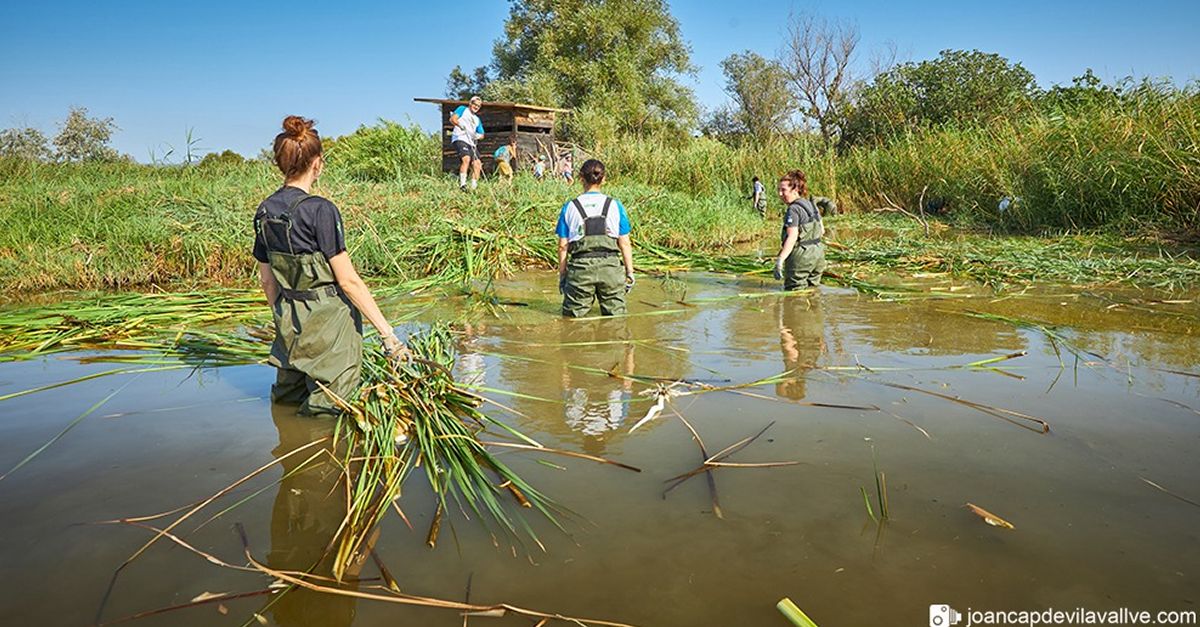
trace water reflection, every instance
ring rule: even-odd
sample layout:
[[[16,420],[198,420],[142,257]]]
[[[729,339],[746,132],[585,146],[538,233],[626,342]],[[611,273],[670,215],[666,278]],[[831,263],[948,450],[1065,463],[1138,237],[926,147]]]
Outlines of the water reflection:
[[[659,320],[621,318],[601,320],[557,320],[543,325],[501,328],[489,327],[502,340],[495,350],[505,356],[499,358],[495,384],[511,388],[522,394],[541,399],[517,398],[509,400],[516,410],[539,419],[539,428],[560,435],[574,434],[573,440],[586,452],[602,456],[616,435],[630,425],[631,404],[641,400],[634,382],[617,375],[635,374],[677,379],[686,375],[689,367],[685,355],[662,348],[660,340],[671,337],[670,323]],[[546,400],[562,404],[557,411]]]
[[[284,475],[274,502],[271,524],[271,549],[267,557],[267,564],[274,569],[307,572],[328,576],[332,571],[334,557],[331,543],[346,514],[346,506],[339,467],[326,455],[309,462],[305,470],[292,474],[309,456],[301,453],[281,462]],[[351,625],[355,618],[356,604],[353,598],[316,592],[298,588],[276,597],[268,608],[277,623],[285,627],[318,625],[334,627]],[[272,404],[272,416],[279,433],[279,444],[272,452],[277,458],[333,432],[334,420],[325,418],[298,416],[294,407]],[[362,566],[361,562],[347,570],[347,580],[355,580]],[[357,589],[357,583],[348,583],[346,589]]]
[[[825,322],[819,294],[806,298],[796,297],[779,299],[774,307],[784,370],[794,371],[792,377],[776,384],[775,391],[778,396],[794,400],[804,399],[806,395],[806,373],[816,366],[818,360],[826,351]]]

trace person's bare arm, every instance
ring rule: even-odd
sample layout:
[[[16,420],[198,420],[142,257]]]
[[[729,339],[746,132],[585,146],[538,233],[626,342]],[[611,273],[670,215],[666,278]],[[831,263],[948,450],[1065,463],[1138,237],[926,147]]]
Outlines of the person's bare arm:
[[[786,259],[792,252],[798,239],[799,227],[787,227],[785,240],[782,245],[776,261],[776,266],[781,267]]]
[[[567,266],[567,262],[569,243],[569,239],[560,237],[558,240],[558,272],[560,281],[565,277]]]
[[[384,317],[370,291],[355,269],[348,253],[344,251],[329,259],[329,261],[339,286],[354,305],[378,332],[384,344],[385,349],[391,352],[401,347],[401,343],[396,337],[391,326]]]
[[[631,241],[629,235],[622,235],[618,237],[618,247],[620,251],[625,269],[625,273],[627,277],[632,277],[634,272]]]
[[[269,305],[273,306],[278,298],[280,291],[280,287],[272,271],[269,263],[259,262],[259,280]]]

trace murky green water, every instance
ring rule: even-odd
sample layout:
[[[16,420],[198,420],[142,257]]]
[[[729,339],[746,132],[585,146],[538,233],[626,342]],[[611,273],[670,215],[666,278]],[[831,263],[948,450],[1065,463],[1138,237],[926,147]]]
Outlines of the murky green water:
[[[375,548],[406,592],[462,600],[493,602],[641,625],[784,625],[773,604],[789,596],[821,625],[926,625],[930,603],[948,603],[959,610],[1073,608],[1200,609],[1200,508],[1153,488],[1143,478],[1200,502],[1200,379],[1168,371],[1200,371],[1195,305],[1154,305],[1154,313],[1099,297],[1046,291],[1041,296],[881,302],[833,287],[811,296],[781,296],[760,282],[705,275],[667,282],[645,279],[633,294],[631,318],[599,321],[560,320],[551,278],[533,274],[500,285],[501,297],[527,303],[468,327],[458,374],[484,387],[520,394],[486,393],[524,415],[486,408],[546,445],[608,457],[642,468],[641,474],[564,457],[506,453],[503,459],[579,517],[566,522],[569,536],[533,519],[548,552],[494,544],[489,534],[457,515],[447,518],[436,550],[424,546],[434,503],[422,480],[410,481],[402,503],[414,529],[390,516]],[[80,523],[160,512],[205,498],[276,456],[327,432],[330,424],[299,417],[264,400],[274,371],[256,366],[103,378],[0,403],[0,469],[8,469],[113,389],[130,384],[27,466],[0,482],[0,614],[7,625],[91,625],[115,569],[150,536],[136,527]],[[236,565],[245,563],[233,522],[245,525],[253,555],[274,567],[304,569],[319,557],[340,520],[339,500],[329,496],[332,470],[295,475],[274,486],[282,471],[275,468],[224,503],[266,488],[256,498],[196,532],[201,515],[179,529],[192,545]],[[279,625],[461,625],[457,614],[298,592],[257,597],[178,611],[140,620],[147,625],[241,625],[256,613]],[[121,572],[101,620],[189,601],[198,594],[262,590],[268,579],[215,566],[186,551],[162,542]],[[719,469],[713,473],[723,519],[716,518],[706,481],[699,475],[663,497],[664,480],[697,467],[702,456],[683,423],[669,412],[628,434],[649,408],[648,386],[596,373],[613,369],[623,373],[724,384],[752,382],[792,369],[798,376],[744,391],[684,395],[672,400],[713,453],[773,425],[729,462],[800,461],[795,467]],[[112,364],[80,364],[74,356],[0,366],[0,394],[109,369]],[[963,315],[968,309],[1065,325],[1058,333],[1083,352],[1082,359],[1038,330]],[[868,518],[860,487],[875,499],[872,448],[887,482],[891,521],[879,527]],[[1020,412],[1049,422],[1047,435],[1026,419],[1006,420],[932,394],[886,386],[887,382]],[[970,501],[1013,522],[1015,531],[988,526],[963,507]],[[1005,370],[950,368],[1021,351],[1028,355],[999,363]],[[525,619],[471,618],[469,625],[532,624]],[[813,403],[879,407],[878,411],[822,407]],[[420,317],[451,317],[456,304]],[[378,576],[369,562],[360,575]]]

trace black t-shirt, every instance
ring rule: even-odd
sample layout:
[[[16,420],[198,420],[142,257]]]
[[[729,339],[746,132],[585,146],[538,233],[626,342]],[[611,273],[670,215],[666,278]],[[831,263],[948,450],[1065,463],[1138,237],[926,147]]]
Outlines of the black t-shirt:
[[[332,202],[322,197],[314,196],[304,200],[290,210],[291,229],[277,222],[264,221],[268,218],[277,219],[295,202],[306,195],[301,189],[285,185],[261,203],[256,212],[254,219],[255,240],[253,250],[254,257],[261,262],[268,262],[267,253],[269,249],[261,232],[270,229],[271,250],[296,254],[320,252],[329,259],[346,250],[342,221],[339,210]]]

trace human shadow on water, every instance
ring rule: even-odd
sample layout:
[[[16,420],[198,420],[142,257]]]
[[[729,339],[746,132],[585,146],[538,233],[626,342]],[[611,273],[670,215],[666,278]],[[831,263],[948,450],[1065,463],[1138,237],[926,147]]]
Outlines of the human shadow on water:
[[[825,323],[819,295],[815,294],[809,297],[781,298],[776,304],[776,316],[780,340],[780,349],[785,370],[794,371],[788,378],[775,384],[775,391],[777,396],[793,400],[802,400],[806,397],[807,372],[815,367],[822,354],[826,351],[825,332]]]
[[[281,462],[284,477],[280,483],[273,507],[270,531],[271,547],[267,557],[267,565],[276,570],[308,572],[323,576],[331,576],[334,559],[334,538],[346,514],[342,470],[329,455],[318,456],[297,471],[308,456],[296,455]],[[356,600],[350,597],[294,588],[272,599],[263,610],[270,612],[277,623],[284,627],[319,625],[329,627],[350,626],[355,618]],[[297,415],[295,406],[271,404],[272,417],[279,434],[279,444],[272,452],[277,458],[332,433],[336,419]],[[358,590],[357,578],[363,564],[360,560],[348,569],[343,589]]]

